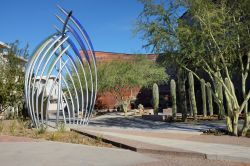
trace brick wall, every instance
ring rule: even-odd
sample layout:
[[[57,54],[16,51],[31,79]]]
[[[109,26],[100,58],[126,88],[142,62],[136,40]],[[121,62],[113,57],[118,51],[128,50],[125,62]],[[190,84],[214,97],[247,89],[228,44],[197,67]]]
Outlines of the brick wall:
[[[118,102],[115,96],[115,93],[111,91],[108,91],[104,92],[99,92],[97,95],[96,103],[95,108],[98,109],[112,109],[116,107]],[[118,60],[131,60],[137,56],[142,54],[133,54],[119,53],[109,52],[95,51],[96,59],[97,59],[97,63],[102,63]],[[139,96],[139,93],[141,89],[140,87],[135,87],[137,88],[127,89],[123,89],[121,93],[123,93],[123,97],[128,98],[132,96],[136,97]],[[147,59],[154,61],[156,60],[157,56],[156,54],[146,54],[144,55],[148,58]],[[82,57],[83,56],[83,52],[81,50],[80,53]]]

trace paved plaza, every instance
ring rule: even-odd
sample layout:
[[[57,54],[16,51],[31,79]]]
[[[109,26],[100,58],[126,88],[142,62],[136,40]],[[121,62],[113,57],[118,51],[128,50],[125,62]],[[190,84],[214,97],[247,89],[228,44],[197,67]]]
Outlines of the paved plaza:
[[[213,128],[225,128],[226,126],[224,122],[225,121],[219,120],[198,122],[186,123],[183,122],[169,123],[161,121],[156,121],[144,120],[139,116],[140,117],[132,116],[124,117],[123,113],[118,112],[114,112],[91,119],[89,124],[90,126],[101,127],[117,128],[132,129],[148,130],[161,131],[159,130],[167,131],[165,130],[172,131],[170,130],[179,131],[183,131],[195,133],[193,132],[199,132]]]
[[[158,151],[167,153],[172,152],[171,154],[176,153],[203,157],[207,159],[216,160],[223,160],[236,161],[246,163],[250,163],[250,142],[249,138],[240,137],[224,136],[203,135],[201,131],[214,128],[215,124],[221,128],[225,125],[218,121],[212,122],[206,122],[193,124],[187,123],[172,123],[148,121],[133,117],[129,117],[125,118],[118,115],[114,115],[112,116],[105,116],[94,118],[91,122],[89,127],[71,127],[78,131],[92,135],[105,138],[112,141],[127,145],[129,147],[134,147],[141,151],[145,150],[149,152],[151,147],[152,154]],[[107,127],[107,124],[112,126],[114,127]]]
[[[152,145],[160,146],[160,149],[169,148],[174,148],[177,152],[181,150],[187,153],[194,153],[194,152],[207,159],[222,160],[238,161],[248,163],[250,163],[250,140],[246,141],[246,145],[248,142],[248,146],[235,145],[222,143],[215,143],[200,141],[192,140],[184,140],[178,137],[178,134],[171,138],[164,137],[164,133],[161,133],[162,137],[159,138],[157,134],[155,133],[150,136],[149,135],[145,135],[138,130],[136,135],[134,132],[122,132],[111,130],[107,131],[103,131],[103,129],[99,128],[92,129],[88,129],[84,128],[83,131],[94,133],[100,137],[111,136],[111,138],[117,138],[124,139],[129,141],[133,141],[140,142]],[[229,143],[234,140],[229,140],[228,143]],[[197,134],[196,137],[200,137]],[[223,139],[224,137],[220,138]],[[82,129],[77,129],[80,130]]]
[[[86,135],[100,139],[106,142],[111,143],[121,148],[108,148],[82,145],[47,141],[43,140],[36,140],[28,138],[5,136],[0,136],[0,157],[1,165],[8,166],[44,166],[64,166],[68,165],[81,166],[170,166],[210,166],[214,165],[219,166],[246,166],[250,165],[250,139],[243,137],[203,135],[201,131],[211,128],[215,125],[223,128],[222,122],[204,123],[177,123],[157,122],[144,120],[137,117],[124,117],[118,114],[110,114],[91,119],[89,126],[78,126],[70,125],[66,127]]]
[[[141,164],[158,161],[157,159],[134,152],[127,150],[111,148],[103,148],[90,146],[86,146],[77,144],[72,144],[44,141],[46,142],[0,142],[0,165],[5,166],[68,166],[70,165],[75,166],[112,166],[110,165],[119,166],[123,166]]]
[[[40,141],[29,139],[17,137],[5,136],[0,136],[0,157],[1,165],[6,166],[51,166],[66,166],[70,165],[79,166],[183,166],[181,165],[190,166],[210,166],[214,165],[219,166],[247,166],[247,163],[227,161],[210,160],[194,157],[184,157],[176,155],[162,155],[146,153],[142,154],[128,150],[112,148],[107,148],[64,143],[45,141]]]

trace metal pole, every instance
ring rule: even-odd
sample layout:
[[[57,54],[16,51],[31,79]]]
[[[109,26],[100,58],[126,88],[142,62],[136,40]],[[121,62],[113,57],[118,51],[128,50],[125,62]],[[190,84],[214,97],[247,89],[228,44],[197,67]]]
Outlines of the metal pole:
[[[57,106],[57,110],[56,121],[57,127],[59,124],[59,112],[62,106],[62,105],[61,101],[62,102],[61,98],[62,100],[61,93],[61,76],[62,64],[62,60],[60,56],[59,65],[59,76],[58,91],[58,98],[57,102],[58,100]]]

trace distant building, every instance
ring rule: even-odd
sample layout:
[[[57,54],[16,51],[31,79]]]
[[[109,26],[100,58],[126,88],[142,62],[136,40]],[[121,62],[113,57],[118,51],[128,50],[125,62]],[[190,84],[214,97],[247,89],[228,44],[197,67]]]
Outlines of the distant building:
[[[0,41],[0,65],[2,65],[7,62],[7,59],[4,57],[7,56],[8,52],[8,49],[10,49],[10,47],[4,43]]]
[[[0,53],[2,53],[2,51],[7,51],[7,49],[9,49],[11,47],[6,44],[0,41]],[[4,49],[5,49],[6,50],[4,50]]]
[[[104,62],[118,60],[131,60],[139,56],[144,56],[149,60],[155,61],[158,55],[156,54],[133,54],[121,53],[109,52],[99,51],[95,51],[95,54],[97,62]],[[83,52],[81,50],[80,52],[81,56],[83,56]]]
[[[48,102],[48,106],[49,115],[54,114],[56,114],[57,108],[58,94],[59,90],[58,83],[59,79],[56,80],[56,76],[50,76],[48,79],[47,85],[44,89],[44,87],[46,83],[46,76],[41,77],[39,76],[35,78],[32,78],[31,83],[35,82],[34,85],[34,95],[31,94],[30,96],[33,96],[34,105],[36,108],[36,103],[37,103],[39,113],[41,111],[42,95],[44,95],[43,110],[43,112],[44,114],[47,106],[47,101]],[[47,100],[47,98],[50,94],[50,98],[49,103]],[[64,101],[63,102],[63,106],[62,106],[64,109],[66,105]],[[60,92],[63,93],[63,91]],[[60,111],[62,109],[61,107]],[[45,118],[45,113],[44,116]],[[37,102],[38,101],[38,104]]]
[[[3,64],[7,63],[7,59],[8,53],[11,48],[11,47],[3,42],[0,41],[0,65],[5,65]],[[28,62],[28,60],[22,57],[17,55],[16,57],[20,60],[20,65],[19,65],[16,67],[22,68],[23,71],[26,69],[24,68],[26,63]]]
[[[56,80],[55,81],[56,77],[57,76],[51,76],[48,78],[48,82],[47,85],[45,89],[44,96],[47,97],[49,96],[50,90],[51,92],[51,95],[50,99],[53,100],[57,100],[58,98],[58,79]],[[38,89],[38,91],[37,89],[39,95],[42,94],[42,89],[44,88],[46,81],[46,76],[43,76],[42,78],[39,76],[34,79],[36,80],[32,80],[32,82],[35,81],[35,83],[34,87]],[[54,81],[55,83],[53,86]],[[52,92],[51,90],[53,88]],[[41,78],[41,82],[40,80]]]

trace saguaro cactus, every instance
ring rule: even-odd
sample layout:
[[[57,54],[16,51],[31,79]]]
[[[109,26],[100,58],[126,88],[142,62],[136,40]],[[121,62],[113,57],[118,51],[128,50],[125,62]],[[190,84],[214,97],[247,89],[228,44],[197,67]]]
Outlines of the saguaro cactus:
[[[201,79],[201,88],[202,96],[203,110],[203,116],[206,117],[207,116],[207,112],[206,99],[206,88],[205,84],[206,86],[205,81],[204,79]]]
[[[159,105],[159,89],[157,84],[155,82],[153,85],[153,103],[154,113],[157,114],[158,113]]]
[[[188,76],[189,82],[189,90],[191,101],[191,102],[193,113],[194,118],[196,121],[197,117],[197,110],[196,101],[194,87],[194,80],[192,72],[189,72]]]
[[[178,109],[181,110],[182,114],[182,121],[187,121],[187,103],[186,92],[186,88],[185,84],[187,80],[186,72],[185,70],[180,68],[177,73],[178,85],[179,102],[178,106],[179,105]]]
[[[208,81],[207,86],[207,92],[208,100],[209,114],[211,117],[213,114],[213,102],[212,98],[213,100],[212,96],[212,92],[211,85]]]
[[[177,117],[176,116],[177,111],[176,98],[176,85],[175,80],[172,79],[170,83],[171,90],[171,94],[172,108],[172,115],[174,120],[176,120]]]

